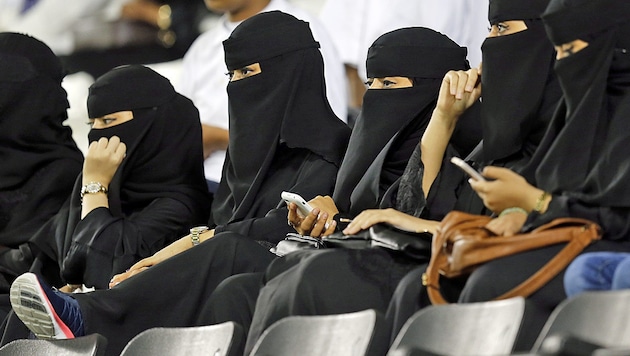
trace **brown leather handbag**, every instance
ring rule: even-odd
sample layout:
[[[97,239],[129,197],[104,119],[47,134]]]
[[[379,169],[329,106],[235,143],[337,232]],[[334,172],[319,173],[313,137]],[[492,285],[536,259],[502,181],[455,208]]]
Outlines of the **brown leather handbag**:
[[[589,220],[576,218],[558,218],[530,232],[507,237],[496,235],[484,227],[492,218],[455,211],[450,213],[443,219],[434,236],[430,263],[423,277],[423,283],[427,288],[429,298],[433,304],[443,304],[447,303],[440,291],[439,281],[440,275],[449,278],[470,274],[476,267],[495,259],[534,249],[561,243],[566,243],[565,247],[539,270],[519,285],[495,299],[504,299],[518,296],[527,297],[547,283],[560,272],[586,247],[592,242],[601,238],[602,233],[599,225]]]

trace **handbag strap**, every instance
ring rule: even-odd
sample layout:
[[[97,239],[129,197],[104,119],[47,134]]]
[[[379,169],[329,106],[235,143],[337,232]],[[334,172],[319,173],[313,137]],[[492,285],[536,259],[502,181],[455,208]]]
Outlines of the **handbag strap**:
[[[601,238],[601,229],[596,223],[590,223],[587,225],[583,225],[579,233],[572,235],[573,237],[565,247],[535,273],[516,287],[496,298],[497,299],[506,299],[517,296],[527,297],[529,296],[546,284],[568,266],[572,260],[576,257],[593,241]]]
[[[537,231],[546,230],[570,224],[577,233],[567,234],[567,245],[557,254],[534,274],[514,288],[496,298],[496,300],[509,298],[517,296],[528,297],[547,283],[556,276],[578,255],[592,242],[601,238],[602,232],[598,224],[585,219],[571,218],[559,218],[536,229],[532,233]],[[447,256],[441,252],[447,237],[443,234],[438,232],[435,237],[431,259],[426,271],[422,276],[422,284],[426,287],[429,298],[434,305],[450,303],[441,294],[439,281],[440,277],[440,267],[447,263]]]

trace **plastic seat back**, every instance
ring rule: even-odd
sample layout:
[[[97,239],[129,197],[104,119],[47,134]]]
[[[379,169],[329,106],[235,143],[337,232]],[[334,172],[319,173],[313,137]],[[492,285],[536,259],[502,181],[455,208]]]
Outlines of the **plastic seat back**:
[[[522,323],[525,309],[525,300],[519,297],[504,300],[465,304],[453,304],[430,306],[419,311],[409,318],[397,336],[387,355],[401,355],[400,350],[416,350],[415,354],[468,355],[475,355],[479,356],[488,355],[511,354]]]
[[[630,348],[630,290],[620,290],[618,291],[599,291],[582,293],[564,301],[558,305],[548,319],[537,339],[532,352],[540,351],[545,339],[557,335],[566,335],[607,348]]]
[[[241,326],[233,322],[228,322],[220,324],[192,327],[176,327],[168,328],[158,327],[146,330],[131,339],[122,351],[121,356],[138,356],[161,355],[165,356],[176,355],[194,355],[229,356],[236,355],[238,347],[243,336],[243,331]]]
[[[370,309],[353,313],[319,316],[291,316],[280,320],[268,327],[261,336],[252,351],[251,356],[295,356],[319,356],[323,355],[334,356],[383,355],[387,349],[387,339],[382,315],[376,311]]]
[[[47,340],[25,339],[15,340],[3,346],[0,350],[0,355],[5,356],[36,356],[40,355],[79,356],[99,356],[104,355],[107,342],[106,338],[99,334],[92,334],[85,336],[72,339],[56,340]]]

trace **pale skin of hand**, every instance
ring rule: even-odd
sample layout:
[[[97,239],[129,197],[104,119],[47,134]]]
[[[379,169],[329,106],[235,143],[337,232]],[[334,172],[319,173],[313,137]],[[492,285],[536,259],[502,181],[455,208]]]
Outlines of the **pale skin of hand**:
[[[186,235],[149,257],[143,259],[134,264],[130,269],[123,273],[115,275],[110,281],[109,285],[110,289],[125,280],[138,274],[150,268],[150,267],[162,262],[172,257],[193,247],[191,237],[191,235]],[[214,228],[199,235],[200,242],[203,242],[214,237]]]
[[[91,143],[88,148],[84,162],[82,173],[82,184],[84,185],[90,182],[98,182],[108,188],[115,173],[125,157],[126,151],[126,145],[116,136],[112,136],[110,139],[102,138]],[[82,220],[86,216],[93,210],[100,207],[109,207],[107,195],[103,193],[85,194],[83,198],[81,216]]]
[[[486,228],[493,232],[499,236],[512,236],[521,230],[523,226],[527,219],[528,215],[523,213],[517,212],[512,213],[508,214],[492,219],[487,225],[486,223]]]
[[[422,187],[426,197],[439,172],[447,146],[453,133],[457,121],[462,114],[478,100],[481,94],[481,86],[478,82],[481,75],[481,63],[479,67],[464,71],[449,71],[443,79],[438,97],[438,101],[426,130],[421,140],[422,155],[421,157],[424,167]]]
[[[352,220],[352,221],[343,231],[344,234],[349,235],[355,234],[362,230],[365,230],[378,223],[387,223],[403,230],[418,232],[429,232],[434,234],[439,223],[438,221],[427,220],[415,217],[401,212],[391,208],[386,209],[374,209],[366,210],[362,212]]]
[[[523,177],[507,168],[487,166],[483,170],[482,175],[490,179],[492,179],[484,182],[471,179],[469,181],[472,187],[477,193],[483,201],[486,207],[496,213],[500,213],[504,210],[511,207],[518,207],[530,212],[535,208],[538,198],[545,192],[529,184]]]
[[[330,220],[339,212],[334,202],[329,196],[318,196],[308,202],[314,209],[304,218],[297,209],[297,205],[293,203],[288,204],[288,220],[299,234],[307,236],[316,237],[326,236],[331,234],[335,231],[337,224],[335,220]],[[325,227],[328,222],[328,228]]]

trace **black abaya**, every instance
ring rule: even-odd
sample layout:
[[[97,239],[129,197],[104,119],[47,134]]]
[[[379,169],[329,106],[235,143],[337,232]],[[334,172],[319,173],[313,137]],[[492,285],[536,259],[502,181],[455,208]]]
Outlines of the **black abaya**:
[[[61,84],[64,74],[61,64],[50,49],[43,43],[29,36],[13,33],[0,33],[0,159],[2,166],[0,173],[0,243],[3,247],[0,256],[0,271],[9,282],[16,276],[27,271],[33,259],[28,242],[39,228],[59,210],[71,192],[76,176],[80,172],[83,158],[72,137],[70,128],[62,124],[67,118],[68,103],[66,93]],[[0,282],[0,290],[9,286]]]

